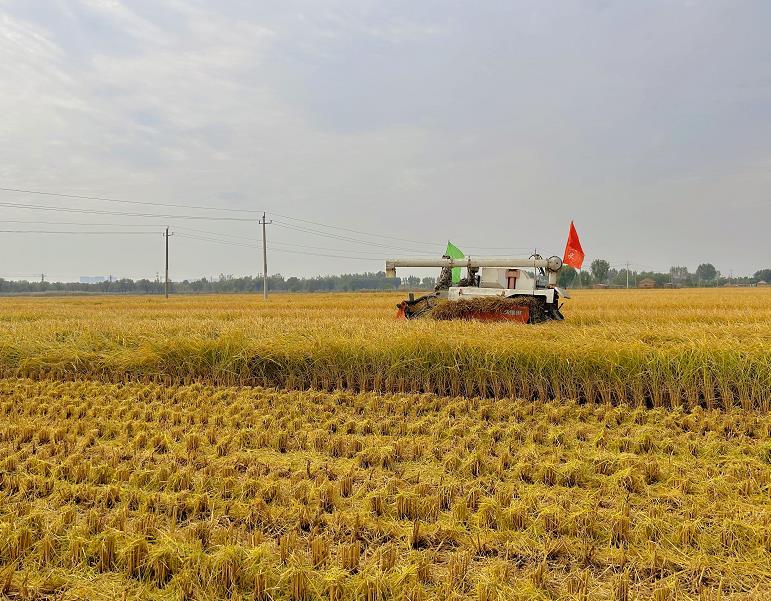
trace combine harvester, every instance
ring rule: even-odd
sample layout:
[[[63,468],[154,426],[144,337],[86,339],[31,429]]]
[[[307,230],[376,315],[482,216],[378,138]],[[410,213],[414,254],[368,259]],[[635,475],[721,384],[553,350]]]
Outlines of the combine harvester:
[[[527,259],[509,258],[451,258],[447,255],[440,259],[407,258],[403,259],[387,259],[386,264],[386,276],[396,277],[396,267],[442,267],[441,273],[434,292],[417,298],[411,293],[408,299],[398,304],[397,318],[406,319],[429,317],[436,319],[475,319],[483,321],[514,321],[524,323],[537,323],[549,320],[563,320],[560,298],[571,298],[568,293],[556,286],[557,276],[563,265],[563,260],[556,256],[545,259],[536,254]],[[451,270],[463,267],[467,268],[467,276],[454,284]]]

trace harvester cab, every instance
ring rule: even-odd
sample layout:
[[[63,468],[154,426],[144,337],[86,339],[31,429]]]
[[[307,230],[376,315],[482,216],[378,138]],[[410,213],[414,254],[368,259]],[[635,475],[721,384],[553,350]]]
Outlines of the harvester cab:
[[[436,319],[477,319],[483,321],[517,321],[525,323],[535,323],[550,320],[563,320],[560,298],[570,298],[568,292],[557,287],[557,275],[562,267],[562,260],[556,256],[545,259],[536,253],[527,259],[507,258],[468,258],[455,259],[445,256],[440,259],[424,259],[418,258],[390,259],[386,261],[386,276],[396,277],[396,267],[441,267],[441,272],[434,292],[417,298],[412,294],[398,305],[397,318],[413,319],[429,315]],[[465,267],[468,273],[455,285],[452,281],[452,268]]]

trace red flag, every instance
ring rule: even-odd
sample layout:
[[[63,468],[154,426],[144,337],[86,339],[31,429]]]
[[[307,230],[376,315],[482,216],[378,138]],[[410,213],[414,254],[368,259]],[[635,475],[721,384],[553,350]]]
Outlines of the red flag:
[[[581,246],[577,232],[572,221],[571,221],[568,239],[567,242],[563,259],[563,263],[579,269],[581,268],[585,256]]]

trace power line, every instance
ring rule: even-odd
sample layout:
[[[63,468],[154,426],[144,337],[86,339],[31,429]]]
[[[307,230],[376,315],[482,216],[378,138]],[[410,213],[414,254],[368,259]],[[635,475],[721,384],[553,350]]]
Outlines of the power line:
[[[258,244],[251,244],[240,242],[235,242],[213,238],[194,235],[177,232],[177,235],[182,238],[191,239],[210,242],[218,243],[231,246],[246,247],[251,248],[258,248]]]
[[[256,239],[249,236],[241,236],[233,234],[227,234],[220,232],[215,232],[208,230],[203,230],[184,227],[178,227],[175,229],[187,232],[196,232],[218,237],[218,238],[211,241],[223,242],[228,241],[232,238],[247,240],[254,243],[255,246],[261,243],[261,239]],[[356,249],[347,248],[343,249],[339,248],[320,247],[315,245],[311,245],[282,241],[276,241],[271,243],[271,247],[278,245],[338,252],[349,252]],[[375,251],[370,250],[366,251],[358,251],[356,252],[374,255],[377,259],[382,259],[382,253],[379,252],[375,255]],[[414,251],[418,254],[425,256],[434,256],[432,255],[426,255],[424,251]],[[222,238],[226,240],[219,240]]]
[[[261,239],[254,239],[253,237],[236,235],[184,227],[177,227],[177,229],[186,232],[194,232],[207,234],[218,238],[202,237],[195,237],[179,233],[180,236],[215,242],[219,243],[246,246],[256,248],[261,243]],[[336,252],[348,252],[354,249],[347,248],[345,249],[339,248],[321,247],[314,245],[301,244],[283,241],[276,241],[271,243],[271,248],[275,247],[276,245]],[[390,249],[395,247],[373,243],[367,243],[360,241],[351,243],[355,244],[359,243],[366,247],[373,244],[381,248]],[[356,252],[370,255],[375,259],[382,259],[382,253],[375,254],[375,251],[358,251]],[[410,252],[412,252],[419,256],[434,256],[429,254],[424,250],[415,250]],[[254,244],[247,244],[235,242],[230,240],[232,238],[247,240]],[[333,235],[324,236],[345,241],[352,240],[346,238]],[[274,221],[274,225],[279,225],[279,223]],[[293,226],[283,226],[291,229]],[[318,235],[325,235],[323,232]]]
[[[320,251],[345,252],[345,249],[332,249],[325,247],[317,247],[301,245],[294,245],[290,243],[278,242],[272,242],[270,247],[273,251],[282,253],[299,254],[310,256],[318,256],[373,261],[377,261],[381,260],[382,256],[369,256],[369,257],[334,254],[328,254],[317,252],[306,252],[298,250],[285,248],[281,248],[281,246],[299,246],[302,248],[314,248]],[[212,238],[180,233],[178,231],[177,235],[182,238],[215,243],[230,246],[253,248],[260,248],[259,242],[254,244],[250,244],[239,242],[234,242]]]
[[[251,213],[259,213],[264,212],[250,209],[237,209],[196,205],[190,205],[156,202],[129,200],[106,197],[69,194],[35,190],[0,187],[1,191],[60,197],[67,198],[102,201],[107,202],[152,206],[157,206],[188,209]]]
[[[274,220],[274,225],[288,229],[318,236],[325,237],[359,244],[361,245],[372,246],[389,250],[396,249],[401,252],[409,252],[415,254],[427,253],[425,249],[416,250],[414,249],[408,249],[392,244],[385,244],[377,242],[362,240],[337,234],[319,231]],[[509,250],[532,250],[532,247],[488,247],[488,249]],[[483,247],[471,247],[463,245],[466,248],[485,248]],[[426,243],[433,245],[435,243]]]
[[[228,245],[258,248],[262,240],[244,236],[232,236],[216,232],[211,232],[204,230],[194,230],[190,228],[176,228],[183,232],[192,231],[210,234],[218,237],[202,236],[198,236],[190,234],[178,233],[179,236],[187,238],[214,242]],[[275,241],[271,243],[271,248],[285,246],[325,251],[340,252],[349,252],[351,248],[345,249],[339,248],[321,247],[314,245],[308,245],[282,241]],[[371,251],[360,251],[360,253],[371,255],[373,259],[382,259],[382,254]],[[236,241],[230,239],[231,237],[248,240],[252,243]]]
[[[313,245],[308,245],[280,241],[276,242],[272,242],[270,246],[280,245],[294,247],[328,251],[339,252],[349,252],[353,250],[360,254],[367,254],[374,258],[379,259],[383,259],[383,254],[372,251],[359,251],[356,249],[346,248],[348,249],[340,248],[321,247]]]
[[[77,230],[69,230],[65,231],[61,230],[0,230],[0,233],[34,234],[74,234],[81,235],[86,234],[109,235],[113,234],[122,235],[128,234],[129,235],[146,235],[150,234],[157,235],[160,233],[156,231],[117,231],[113,230],[107,231]]]
[[[262,214],[261,218],[251,217],[194,215],[186,214],[166,214],[79,208],[75,206],[55,206],[22,202],[0,202],[0,207],[78,214],[105,215],[145,219],[219,221],[263,224],[263,240],[254,241],[251,237],[191,228],[180,228],[179,237],[226,245],[254,248],[262,242],[264,256],[267,250],[264,232],[267,212],[250,209],[238,209],[210,206],[128,200],[102,196],[94,196],[5,187],[0,187],[0,191],[126,204],[156,207],[168,207],[199,211],[220,211],[245,214]],[[405,249],[399,244],[378,242],[317,229],[321,228],[363,235],[374,238],[434,247],[443,243],[421,240],[416,240],[328,224],[306,219],[275,213],[278,216],[296,223],[270,221],[276,225],[289,230],[345,242],[349,244],[378,249],[378,253],[391,252],[396,249],[401,252],[425,254],[426,250]],[[371,261],[376,259],[361,255],[375,253],[353,249],[335,249],[278,241],[270,247],[278,252],[314,256]],[[113,235],[134,234],[142,235],[158,233],[145,231],[89,230],[8,229],[0,231],[4,233],[31,234]],[[7,220],[3,223],[32,223],[58,225],[98,226],[149,227],[141,224],[96,223]],[[527,247],[485,247],[465,246],[469,249],[523,250]],[[283,247],[287,246],[312,249],[313,253]],[[168,246],[168,226],[166,226],[166,242]],[[203,235],[184,234],[185,231]],[[358,255],[342,254],[351,251]],[[297,223],[316,227],[305,227]]]
[[[68,225],[103,227],[109,226],[124,227],[165,227],[165,225],[156,224],[158,225],[144,223],[140,224],[123,223],[85,222],[69,222],[55,221],[33,220],[10,220],[0,219],[0,223],[10,223],[36,225],[51,225],[70,226]]]
[[[376,242],[366,241],[330,233],[317,231],[310,229],[283,223],[275,220],[273,224],[283,228],[323,237],[357,243],[363,245],[372,246],[387,249],[397,248],[393,245],[383,244]],[[407,251],[410,252],[426,252],[423,250],[418,251]]]
[[[359,230],[338,226],[330,225],[310,220],[293,217],[273,212],[271,214],[291,220],[327,228],[365,235],[424,245],[437,246],[441,246],[445,242],[425,241],[409,239]],[[463,245],[469,248],[488,250],[530,250],[533,246],[523,247],[487,247],[483,246]]]
[[[225,221],[256,222],[257,220],[253,218],[223,217],[202,216],[159,214],[137,213],[133,213],[95,209],[82,209],[70,207],[53,207],[49,205],[40,205],[25,203],[16,203],[0,202],[0,206],[33,210],[38,210],[84,214],[93,214],[123,216],[142,218],[169,219],[201,220],[208,221]]]
[[[189,205],[170,203],[129,200],[110,197],[72,194],[37,190],[5,187],[0,187],[0,191],[78,199],[148,206],[167,207],[200,210],[207,210],[257,214],[265,212],[252,209],[237,209],[199,205]],[[291,220],[327,228],[400,241],[433,246],[441,243],[414,240],[382,234],[378,234],[370,232],[326,224],[314,221],[271,212],[271,214]]]
[[[252,241],[255,240],[252,236],[245,236],[229,233],[218,232],[214,232],[209,230],[203,230],[186,227],[177,227],[176,229],[180,230],[213,235],[226,237],[233,238],[238,238]]]
[[[427,241],[420,241],[380,234],[375,234],[370,232],[337,226],[333,226],[310,220],[293,217],[273,212],[271,214],[287,219],[300,222],[327,228],[350,232],[364,235],[368,235],[400,241],[434,246],[438,243]]]
[[[317,253],[300,251],[285,249],[272,249],[276,252],[284,253],[299,254],[309,256],[317,256],[333,258],[337,258],[357,260],[371,261],[378,261],[379,259],[358,256],[354,256],[331,254]]]
[[[18,188],[0,187],[0,191],[78,199],[158,207],[165,207],[237,213],[259,214],[266,211],[251,209],[239,209],[201,205],[191,205],[171,203],[129,200],[111,197],[82,195]],[[317,221],[271,212],[271,214],[286,219],[319,227],[398,241],[431,246],[441,246],[444,242],[417,240],[322,223]],[[467,248],[481,250],[529,250],[531,246],[525,247],[494,247],[466,245]],[[79,211],[75,209],[58,208],[38,205],[39,210],[68,210],[72,212],[97,212],[101,214],[109,214],[124,215],[124,213],[116,213],[92,211]],[[178,216],[182,218],[189,219],[234,220],[252,221],[252,219],[220,218],[197,216]],[[21,204],[11,205],[0,202],[0,206],[15,206],[19,208],[33,208],[33,205],[21,206]],[[157,215],[157,217],[166,219],[175,217],[167,215]],[[130,216],[143,217],[151,216],[144,214],[134,214]]]
[[[321,253],[317,252],[308,252],[296,250],[280,248],[275,248],[275,244],[284,244],[282,243],[271,243],[271,248],[274,252],[295,254],[299,254],[309,256],[319,256],[335,258],[352,259],[357,260],[376,261],[380,259],[379,257],[368,257]],[[259,248],[259,244],[248,244],[237,242],[232,242],[210,238],[178,233],[177,235],[182,238],[217,243],[230,246],[246,247],[251,248]],[[319,250],[328,250],[323,248]]]

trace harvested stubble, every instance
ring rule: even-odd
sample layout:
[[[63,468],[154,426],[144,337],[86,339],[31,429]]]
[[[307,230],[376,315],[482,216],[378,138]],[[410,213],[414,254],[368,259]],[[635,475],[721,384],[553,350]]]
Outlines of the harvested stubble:
[[[85,298],[3,299],[0,305],[0,373],[9,377],[92,378],[113,382],[136,381],[179,384],[192,382],[389,392],[428,392],[437,394],[538,399],[574,399],[659,407],[740,407],[768,412],[771,398],[771,289],[703,289],[699,290],[576,291],[564,310],[566,321],[527,326],[521,324],[435,321],[395,322],[396,294],[276,295],[267,303],[254,296],[187,297],[165,301],[161,298]]]
[[[0,380],[0,593],[14,598],[117,599],[373,599],[384,598],[521,599],[761,599],[771,588],[771,469],[768,443],[771,417],[740,410],[670,410],[435,396],[273,391],[265,389]]]

